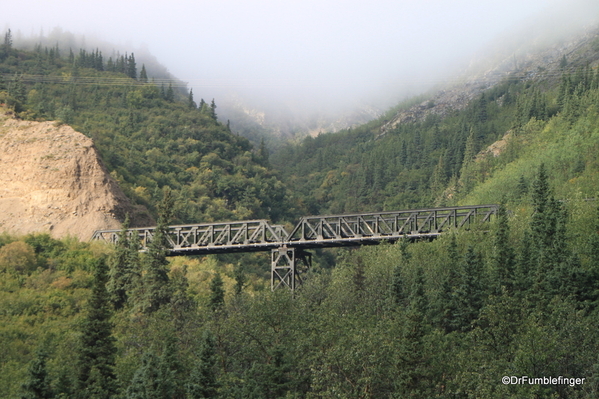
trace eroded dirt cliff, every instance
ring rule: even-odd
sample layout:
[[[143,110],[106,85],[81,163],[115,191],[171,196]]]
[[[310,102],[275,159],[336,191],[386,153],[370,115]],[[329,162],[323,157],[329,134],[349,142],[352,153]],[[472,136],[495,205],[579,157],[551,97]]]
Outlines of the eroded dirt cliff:
[[[133,206],[115,181],[107,172],[91,139],[65,125],[60,125],[54,122],[33,122],[14,119],[4,108],[0,108],[0,230],[15,234],[25,234],[33,232],[48,232],[54,237],[74,236],[82,240],[89,240],[95,230],[119,228],[127,213],[133,215],[136,225],[152,224],[152,220],[145,211]]]

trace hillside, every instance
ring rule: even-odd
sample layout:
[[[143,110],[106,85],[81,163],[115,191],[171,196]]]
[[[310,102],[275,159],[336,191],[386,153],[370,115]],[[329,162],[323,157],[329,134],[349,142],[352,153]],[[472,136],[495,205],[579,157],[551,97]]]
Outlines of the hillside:
[[[528,53],[518,68],[507,68],[504,62],[469,78],[469,82],[400,104],[382,117],[356,128],[306,139],[298,145],[287,145],[271,157],[271,162],[280,170],[284,180],[294,182],[296,192],[315,214],[418,207],[458,203],[479,184],[491,179],[499,165],[514,161],[518,155],[511,151],[501,159],[492,157],[483,162],[473,162],[479,152],[505,137],[519,136],[529,128],[522,128],[534,119],[538,129],[559,124],[563,119],[571,121],[594,109],[594,97],[599,79],[597,65],[599,61],[599,31],[595,28],[565,42]],[[518,144],[508,147],[520,154],[537,151],[537,166],[541,159],[538,143],[519,139]],[[564,165],[550,165],[550,175],[561,181]],[[498,203],[505,192],[495,197],[486,194],[485,201]],[[529,183],[535,166],[526,173]],[[514,187],[521,175],[512,176]],[[560,137],[567,137],[567,130],[562,130]]]
[[[75,131],[71,127],[51,122],[34,122],[17,120],[4,108],[0,108],[0,168],[3,172],[0,177],[0,230],[21,235],[37,232],[49,232],[54,237],[74,236],[83,241],[88,240],[95,230],[119,228],[126,214],[130,215],[134,225],[147,225],[154,222],[145,210],[135,208],[105,168],[91,139]]]
[[[134,54],[105,57],[98,50],[49,48],[38,45],[33,52],[4,46],[0,50],[0,100],[15,110],[19,117],[33,121],[57,120],[72,127],[93,140],[108,170],[134,204],[146,206],[153,215],[166,187],[170,188],[176,197],[174,221],[188,223],[193,222],[266,217],[281,221],[292,207],[285,187],[277,178],[269,166],[267,158],[246,139],[233,134],[227,126],[218,121],[216,102],[195,101],[191,92],[183,94],[173,86],[177,82],[155,81],[146,73],[145,65],[137,65]]]
[[[140,254],[138,242],[123,233],[115,246],[38,235],[0,234],[0,397],[28,397],[43,391],[45,397],[80,398],[341,398],[578,398],[591,399],[599,396],[599,208],[596,201],[599,182],[599,37],[596,32],[586,38],[574,37],[567,53],[557,53],[548,64],[530,64],[534,74],[510,73],[474,92],[454,93],[465,100],[441,112],[430,112],[399,121],[395,117],[407,110],[439,106],[428,98],[411,99],[368,124],[287,144],[269,158],[264,148],[255,148],[217,121],[216,105],[177,96],[170,90],[117,71],[84,66],[88,56],[73,57],[74,64],[45,54],[8,50],[0,63],[6,83],[0,94],[23,118],[40,119],[56,116],[92,137],[113,176],[135,202],[147,204],[158,216],[158,226],[165,226],[172,211],[178,221],[258,217],[289,221],[304,213],[316,214],[420,207],[449,204],[503,203],[486,230],[446,231],[438,240],[389,244],[315,253],[313,266],[303,277],[304,283],[292,296],[286,290],[268,290],[269,254],[167,258],[168,248],[160,227],[148,250]],[[67,128],[53,125],[50,131],[67,136]],[[49,171],[59,177],[64,158]],[[28,74],[34,68],[45,68],[45,75]],[[24,139],[18,138],[18,148],[28,149]],[[32,121],[7,121],[36,127]],[[21,79],[13,75],[16,69],[25,71]]]

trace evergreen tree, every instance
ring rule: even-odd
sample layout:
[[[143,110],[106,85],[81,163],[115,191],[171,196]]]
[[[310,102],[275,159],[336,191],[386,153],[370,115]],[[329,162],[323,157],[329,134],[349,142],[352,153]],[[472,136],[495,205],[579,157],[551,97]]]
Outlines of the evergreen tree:
[[[5,34],[4,41],[4,48],[7,53],[12,49],[13,42],[12,37],[12,33],[10,27]]]
[[[99,71],[103,71],[104,70],[103,57],[101,51],[100,52],[97,48],[96,51],[96,53],[94,59],[94,68]]]
[[[456,330],[456,323],[455,318],[459,305],[457,300],[456,291],[460,278],[458,271],[459,265],[459,255],[457,249],[457,244],[455,235],[451,234],[447,249],[447,258],[446,267],[448,271],[447,275],[443,280],[436,309],[437,325],[447,332]]]
[[[171,102],[175,101],[174,100],[174,89],[173,91],[172,83],[169,83],[168,89],[167,89],[164,97],[166,101]]]
[[[545,165],[541,163],[532,191],[532,202],[534,210],[530,224],[532,246],[531,251],[531,262],[534,266],[533,293],[534,300],[539,301],[543,299],[548,301],[552,296],[560,291],[560,280],[563,276],[564,264],[571,256],[566,244],[566,233],[567,215],[565,209],[560,202],[554,199],[549,188],[548,177]]]
[[[463,261],[460,280],[455,292],[456,300],[456,307],[454,319],[456,330],[467,331],[472,328],[472,322],[478,318],[479,312],[483,305],[484,299],[484,288],[482,262],[479,255],[475,252],[473,248],[469,247]]]
[[[21,399],[50,399],[55,397],[50,384],[50,379],[46,367],[46,362],[47,356],[45,352],[38,350],[35,359],[29,364],[28,371],[28,377],[26,381],[22,386],[23,394],[21,395]]]
[[[126,391],[126,399],[157,399],[161,398],[157,394],[158,389],[157,387],[161,385],[161,379],[159,373],[158,357],[153,352],[149,351],[144,353],[142,358],[140,367],[136,371]]]
[[[134,53],[131,53],[131,54],[127,60],[126,65],[126,75],[133,79],[137,79],[137,70],[136,63],[134,55]]]
[[[399,373],[395,381],[398,397],[432,397],[426,392],[431,388],[424,382],[428,380],[427,376],[430,372],[430,366],[427,360],[428,357],[426,353],[427,349],[424,341],[428,328],[426,320],[426,312],[428,307],[428,303],[424,288],[424,275],[422,267],[416,270],[416,277],[409,298],[409,304],[404,321],[403,320],[401,345],[399,349],[399,358],[400,362],[398,366]]]
[[[402,269],[400,265],[396,265],[393,270],[393,273],[391,285],[391,295],[395,304],[399,307],[405,306],[407,297],[405,290],[405,285],[404,280],[402,274]]]
[[[183,383],[177,380],[182,371],[178,359],[178,352],[175,338],[171,335],[169,335],[164,345],[161,356],[157,356],[152,349],[144,353],[140,367],[136,371],[126,391],[126,399],[160,399],[183,398],[184,394]]]
[[[217,379],[215,370],[216,364],[216,356],[214,338],[209,330],[205,330],[202,336],[202,342],[197,360],[191,372],[188,382],[185,387],[188,399],[209,399],[217,397],[217,390],[219,386]]]
[[[75,56],[72,50],[72,48],[69,48],[69,52],[68,61],[69,66],[73,66],[75,61]]]
[[[113,60],[110,56],[106,64],[106,70],[111,72],[115,72],[115,70],[116,66],[114,61]]]
[[[10,55],[12,48],[13,43],[11,30],[9,28],[5,34],[4,39],[4,40],[0,53],[0,60],[2,60]]]
[[[277,344],[269,355],[269,359],[268,363],[256,363],[245,373],[244,377],[245,383],[240,397],[253,399],[264,398],[283,398],[290,389],[292,382],[288,375],[291,369],[288,357],[285,355],[285,351]]]
[[[129,216],[127,215],[118,239],[113,256],[109,260],[110,269],[109,274],[109,281],[107,286],[114,308],[118,310],[124,307],[133,291],[141,276],[139,272],[139,257],[138,253],[139,247],[137,236],[129,236],[128,232],[129,224]]]
[[[462,188],[463,192],[469,192],[472,188],[475,182],[474,179],[474,174],[471,167],[474,162],[474,158],[476,154],[475,142],[474,129],[470,129],[470,133],[467,139],[465,146],[464,155],[460,172],[460,181]]]
[[[112,330],[110,300],[106,287],[107,279],[107,266],[103,258],[96,260],[94,270],[94,278],[91,297],[88,303],[88,312],[81,326],[81,334],[78,358],[78,367],[77,390],[79,398],[110,398],[116,393],[116,377],[114,372],[116,348]]]
[[[222,278],[219,272],[217,272],[211,281],[210,286],[210,299],[209,304],[210,308],[214,311],[220,310],[224,304],[224,298],[225,294],[224,285]]]
[[[235,269],[234,274],[235,280],[236,282],[234,288],[235,295],[237,296],[241,294],[244,288],[247,283],[247,278],[241,265],[238,265]]]
[[[263,166],[268,167],[269,165],[269,151],[267,147],[266,146],[264,138],[262,136],[259,149],[259,155],[260,161]]]
[[[358,298],[362,297],[366,289],[365,282],[366,282],[365,269],[363,261],[361,257],[357,257],[356,262],[353,278],[353,282],[354,290]]]
[[[494,251],[493,260],[497,293],[501,293],[504,286],[509,294],[513,292],[514,284],[515,258],[515,254],[509,240],[509,228],[507,212],[503,203],[499,208],[497,214],[498,225],[494,240]]]
[[[193,89],[190,89],[190,92],[189,92],[187,104],[190,109],[196,109],[197,107],[197,105],[194,100],[193,95]]]
[[[427,297],[425,292],[425,288],[424,271],[420,266],[416,271],[416,277],[410,293],[409,299],[410,309],[415,313],[421,315],[423,321],[426,316],[428,309],[429,305]]]
[[[146,72],[145,64],[142,64],[142,69],[141,69],[139,78],[140,82],[145,83],[149,82],[148,81],[147,70]]]
[[[528,184],[524,175],[521,175],[518,181],[518,184],[516,189],[517,197],[520,198],[525,197],[528,192]]]
[[[177,330],[181,330],[184,326],[185,321],[190,318],[190,314],[193,310],[195,305],[195,300],[188,294],[189,284],[187,277],[187,268],[186,264],[183,268],[174,270],[171,274],[171,284],[173,292],[171,301],[172,317],[174,323]]]
[[[530,225],[533,241],[535,244],[536,253],[535,254],[537,258],[548,250],[551,244],[552,239],[555,232],[555,226],[550,214],[552,197],[551,199],[547,172],[544,164],[541,164],[536,179],[533,184],[532,191],[532,203],[534,211]]]
[[[165,305],[171,302],[172,292],[172,288],[169,283],[168,270],[168,262],[167,257],[169,244],[167,236],[168,234],[168,225],[172,217],[172,212],[174,200],[170,189],[166,188],[164,191],[164,197],[159,207],[159,216],[152,240],[148,246],[142,261],[145,272],[142,282],[143,288],[143,307],[145,312],[151,313],[156,311]]]
[[[515,274],[515,291],[518,297],[523,298],[528,290],[530,290],[532,283],[532,276],[535,271],[535,266],[533,261],[531,236],[529,232],[525,232],[517,260]]]
[[[439,194],[445,187],[447,182],[447,178],[445,174],[445,168],[444,159],[443,155],[440,155],[439,159],[432,173],[430,186],[432,193],[433,198],[439,195]]]
[[[217,107],[213,98],[210,107],[210,111],[209,116],[216,121],[217,119],[216,109]]]

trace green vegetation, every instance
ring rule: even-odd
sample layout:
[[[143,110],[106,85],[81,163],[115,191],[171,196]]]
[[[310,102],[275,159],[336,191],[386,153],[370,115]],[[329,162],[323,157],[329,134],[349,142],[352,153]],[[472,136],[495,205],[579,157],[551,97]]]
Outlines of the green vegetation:
[[[72,50],[38,47],[32,52],[23,51],[4,45],[0,51],[0,101],[15,109],[21,118],[58,120],[93,138],[108,168],[131,199],[157,213],[156,205],[162,200],[163,187],[170,187],[175,200],[174,221],[189,222],[267,218],[279,221],[289,217],[291,205],[286,188],[268,166],[268,159],[251,145],[247,139],[232,134],[226,126],[218,122],[215,101],[208,104],[202,100],[197,108],[191,92],[187,94],[178,89],[154,85],[143,68],[138,80],[134,54],[120,56],[114,61],[110,57],[107,62],[99,51],[87,52],[81,49],[75,56]]]
[[[5,44],[0,57],[4,80],[0,95],[25,118],[63,116],[95,139],[109,166],[131,195],[157,212],[160,228],[174,219],[195,221],[264,216],[289,221],[299,212],[322,213],[408,208],[420,206],[504,202],[489,231],[449,232],[433,242],[407,242],[341,251],[330,261],[322,256],[293,297],[286,290],[270,293],[265,275],[255,265],[269,262],[259,255],[171,259],[159,234],[148,252],[138,253],[138,242],[122,233],[117,247],[52,239],[46,235],[0,236],[0,397],[203,398],[595,398],[599,393],[599,207],[596,201],[599,173],[599,70],[565,64],[559,81],[510,79],[480,95],[463,110],[401,125],[381,135],[381,127],[392,115],[348,131],[308,138],[298,145],[289,145],[267,159],[266,151],[254,151],[246,140],[232,135],[216,119],[216,103],[195,105],[192,94],[158,87],[126,73],[80,65],[60,58],[58,49],[25,54]],[[503,376],[584,378],[584,384],[503,384]],[[49,77],[68,76],[66,83],[35,82],[13,75],[41,68]],[[126,85],[72,84],[73,76],[123,80]],[[500,138],[505,139],[497,156],[479,152]],[[130,66],[132,54],[118,62]],[[294,188],[293,198],[280,181]]]

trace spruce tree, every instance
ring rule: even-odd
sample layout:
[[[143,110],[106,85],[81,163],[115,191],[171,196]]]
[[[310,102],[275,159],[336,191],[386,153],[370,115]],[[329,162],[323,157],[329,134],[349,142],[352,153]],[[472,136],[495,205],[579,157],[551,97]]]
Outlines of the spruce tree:
[[[149,350],[143,354],[141,365],[136,371],[126,391],[126,399],[158,399],[185,398],[183,384],[177,380],[178,376],[181,372],[181,366],[177,360],[178,356],[175,339],[170,334],[164,345],[161,356],[157,356],[153,350]]]
[[[224,299],[225,295],[224,284],[221,276],[219,272],[217,272],[211,281],[210,286],[210,295],[209,306],[212,311],[216,311],[222,308],[224,304]]]
[[[170,282],[172,289],[172,296],[170,306],[172,313],[172,320],[178,330],[184,328],[184,324],[189,318],[195,307],[195,300],[188,294],[189,284],[187,277],[187,268],[186,264],[183,268],[172,271],[170,275]]]
[[[133,79],[137,79],[137,72],[136,63],[134,55],[134,53],[132,53],[128,58],[126,62],[126,75]]]
[[[129,222],[129,216],[127,215],[126,219],[122,226],[122,229],[119,235],[114,254],[109,260],[110,269],[109,274],[109,281],[107,286],[114,308],[118,310],[124,307],[132,293],[135,286],[141,276],[139,270],[138,240],[137,236],[131,236],[128,234]]]
[[[214,338],[209,330],[205,330],[202,336],[202,342],[197,360],[191,372],[188,382],[185,387],[188,399],[209,399],[217,397],[217,390],[219,386],[216,375],[216,356]]]
[[[514,285],[516,294],[520,298],[524,298],[531,287],[532,283],[532,277],[535,272],[535,265],[533,260],[531,236],[529,232],[525,232],[521,244],[516,264]]]
[[[195,109],[197,108],[197,104],[195,102],[193,96],[193,89],[190,89],[189,96],[188,94],[188,99],[187,103],[189,108],[191,109]]]
[[[455,291],[456,301],[456,306],[454,320],[456,330],[467,331],[472,328],[472,322],[477,319],[484,302],[484,288],[482,262],[478,253],[471,247],[469,247],[464,257],[460,279]]]
[[[44,351],[38,350],[35,357],[28,367],[28,377],[26,381],[22,386],[23,394],[19,397],[22,399],[50,399],[55,397],[50,384],[50,379],[47,371],[46,364],[47,355]]]
[[[235,295],[237,296],[241,295],[242,292],[247,283],[247,278],[243,269],[242,265],[237,265],[234,272],[235,281],[236,281],[234,289]]]
[[[416,271],[416,275],[413,286],[412,286],[409,298],[409,303],[410,309],[413,313],[419,315],[422,321],[425,319],[428,309],[429,305],[424,286],[425,286],[424,273],[423,269],[420,266]]]
[[[11,52],[13,43],[12,38],[12,34],[10,29],[8,29],[6,33],[5,33],[3,45],[0,52],[0,60],[5,58],[9,56]]]
[[[395,381],[398,397],[407,397],[417,395],[416,397],[431,397],[423,393],[428,389],[425,382],[428,378],[426,376],[430,371],[430,366],[427,361],[428,356],[426,354],[427,349],[424,341],[428,328],[426,313],[428,305],[424,287],[424,275],[422,267],[416,270],[416,277],[413,284],[409,298],[409,303],[403,323],[401,335],[402,337],[399,349],[399,356],[400,362],[398,366],[399,373]]]
[[[81,326],[81,332],[78,359],[77,393],[79,398],[88,398],[93,397],[109,399],[116,393],[116,379],[114,371],[116,350],[114,337],[112,335],[112,324],[110,320],[112,314],[109,296],[106,288],[107,278],[107,266],[103,258],[96,260],[94,270],[94,278],[91,297],[88,303],[88,312]]]
[[[217,120],[217,116],[216,111],[217,105],[216,107],[215,101],[213,98],[210,107],[210,111],[209,115],[212,119]]]
[[[406,298],[405,285],[404,280],[402,274],[402,268],[400,265],[396,265],[393,270],[393,273],[391,285],[391,296],[395,305],[399,307],[405,306],[407,297]]]
[[[143,83],[147,83],[148,81],[147,70],[146,72],[145,64],[142,64],[142,68],[140,72],[139,81]]]
[[[551,207],[551,199],[547,172],[544,164],[541,164],[536,178],[533,184],[532,191],[532,203],[534,211],[530,225],[533,241],[535,245],[536,253],[537,257],[544,253],[550,247],[555,227],[552,221],[552,216],[550,215]]]
[[[147,399],[154,398],[158,399],[157,392],[158,391],[157,386],[160,382],[158,359],[156,355],[153,352],[149,351],[143,354],[140,367],[136,371],[126,391],[126,399]]]
[[[361,257],[357,257],[356,263],[354,272],[353,279],[354,290],[358,298],[362,297],[366,289],[366,282],[365,269],[363,261]]]
[[[167,254],[169,245],[168,238],[168,224],[171,220],[174,201],[171,190],[167,188],[164,192],[164,197],[159,207],[159,218],[151,241],[143,258],[143,268],[145,272],[142,280],[143,290],[143,307],[145,312],[151,313],[156,311],[166,304],[170,303],[172,295],[172,288],[169,283]]]
[[[447,257],[446,268],[448,271],[446,276],[443,280],[437,304],[435,308],[437,313],[437,325],[447,332],[454,331],[456,327],[455,318],[458,307],[457,298],[455,292],[460,280],[458,269],[460,265],[456,239],[454,234],[451,234],[447,249]]]
[[[460,182],[464,193],[470,191],[474,184],[474,177],[473,172],[471,169],[476,153],[476,147],[475,140],[474,129],[470,129],[470,133],[467,139],[465,146],[463,159],[462,164],[460,171]]]
[[[493,259],[496,289],[498,293],[502,292],[504,286],[508,293],[513,292],[514,286],[515,254],[509,240],[509,228],[507,212],[503,203],[498,209],[497,216],[498,224],[494,239],[494,250]]]

